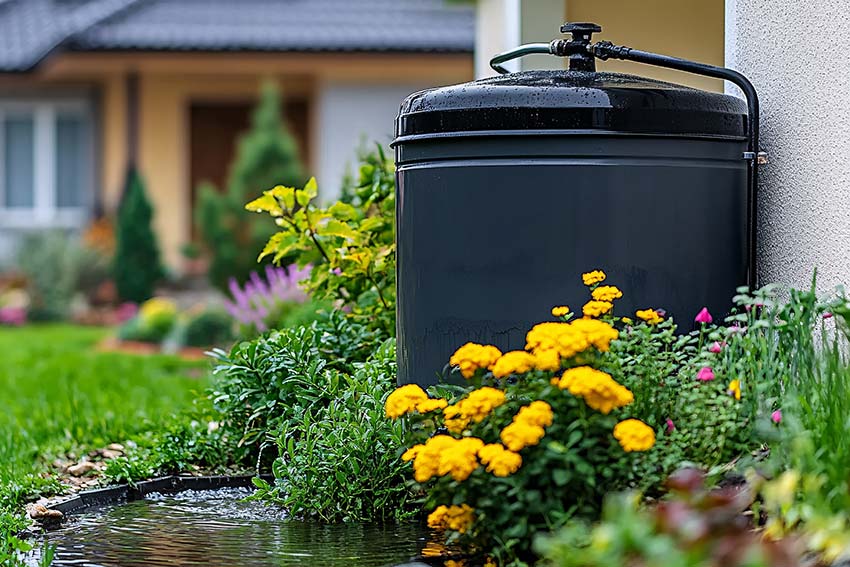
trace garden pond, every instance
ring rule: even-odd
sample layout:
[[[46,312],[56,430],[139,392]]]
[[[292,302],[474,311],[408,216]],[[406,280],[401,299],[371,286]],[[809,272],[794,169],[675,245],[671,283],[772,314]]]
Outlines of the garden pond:
[[[115,505],[102,506],[71,517],[60,528],[46,532],[43,544],[55,546],[54,566],[112,566],[117,567],[175,565],[226,565],[235,567],[307,565],[314,567],[378,567],[406,562],[420,553],[427,544],[429,531],[419,524],[401,524],[385,526],[354,524],[321,525],[317,523],[287,520],[284,510],[261,502],[243,500],[251,491],[246,488],[226,488],[206,491],[189,491],[173,494],[150,494],[143,499]],[[40,550],[26,556],[28,565],[40,565]]]

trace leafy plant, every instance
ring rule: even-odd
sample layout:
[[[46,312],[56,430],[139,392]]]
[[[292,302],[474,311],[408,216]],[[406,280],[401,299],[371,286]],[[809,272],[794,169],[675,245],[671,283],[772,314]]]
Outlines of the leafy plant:
[[[294,185],[302,183],[304,178],[295,142],[280,114],[281,98],[273,83],[265,83],[252,118],[252,129],[240,139],[236,157],[229,175],[226,190],[222,192],[209,183],[203,183],[199,189],[196,222],[210,258],[209,275],[210,282],[225,292],[231,277],[241,284],[247,281],[251,272],[255,269],[257,256],[275,229],[273,221],[252,215],[244,210],[243,205],[257,191],[282,183]]]
[[[655,567],[797,567],[814,563],[804,559],[801,548],[792,540],[778,541],[763,538],[753,530],[747,515],[742,514],[752,502],[752,493],[735,487],[709,490],[705,485],[702,473],[694,469],[685,469],[674,474],[667,482],[671,497],[647,509],[639,509],[639,494],[615,495],[607,498],[600,523],[590,529],[586,524],[573,523],[550,536],[539,538],[536,547],[544,558],[540,565],[555,567],[602,567],[636,565],[651,565]]]
[[[155,297],[144,302],[140,307],[137,315],[129,320],[119,329],[118,336],[124,340],[131,340],[154,343],[162,343],[172,331],[177,323],[178,313],[176,304],[169,299],[161,297]]]
[[[122,300],[140,303],[153,296],[155,284],[164,274],[160,259],[158,243],[152,227],[153,209],[146,196],[142,179],[136,170],[130,170],[127,176],[126,187],[119,206],[115,240],[116,244],[113,272],[118,295]]]
[[[396,460],[394,448],[404,439],[401,423],[388,422],[384,417],[383,400],[392,388],[392,379],[396,373],[394,341],[388,340],[367,362],[357,364],[353,375],[337,375],[328,384],[328,404],[315,404],[312,398],[301,404],[305,408],[302,414],[282,425],[278,435],[280,455],[272,467],[277,481],[273,487],[260,482],[257,497],[279,501],[297,517],[317,518],[325,522],[351,521],[366,522],[407,519],[415,513],[411,504],[411,493],[405,482],[406,465]]]
[[[225,344],[232,340],[233,335],[232,320],[228,313],[220,309],[207,308],[191,316],[186,324],[183,336],[183,345],[197,347],[208,347]]]
[[[418,442],[401,457],[414,463],[415,478],[427,492],[426,506],[433,509],[428,524],[447,530],[448,542],[459,541],[469,548],[504,561],[520,562],[533,559],[530,543],[534,534],[577,518],[593,519],[599,514],[604,494],[612,489],[634,487],[659,492],[661,481],[684,460],[694,459],[714,465],[750,449],[754,430],[750,425],[749,405],[729,383],[703,372],[707,335],[715,329],[707,324],[691,335],[677,336],[675,324],[651,309],[637,311],[635,321],[614,316],[614,303],[623,293],[614,285],[601,285],[607,276],[597,269],[582,276],[592,295],[578,320],[566,305],[551,310],[558,321],[538,324],[526,336],[526,350],[503,353],[492,346],[470,343],[458,349],[449,362],[467,381],[459,390],[437,386],[432,394],[447,393],[446,399],[430,397],[416,385],[401,386],[386,402],[388,417],[410,414],[410,440]]]
[[[77,237],[65,231],[53,230],[44,232],[31,234],[25,237],[17,255],[17,265],[26,278],[29,297],[28,314],[32,320],[62,320],[69,316],[72,303],[76,294],[89,292],[91,288],[107,279],[108,275],[108,258],[90,248],[83,246]]]
[[[302,189],[278,185],[244,206],[247,210],[269,214],[282,230],[270,237],[259,258],[271,257],[276,264],[294,262],[301,268],[312,265],[310,278],[306,283],[308,291],[317,299],[330,301],[350,309],[352,316],[388,333],[394,333],[395,311],[395,251],[394,236],[395,206],[393,165],[379,146],[377,151],[366,156],[359,170],[360,176],[351,203],[338,202],[326,208],[315,205],[318,190],[315,179],[310,179]]]

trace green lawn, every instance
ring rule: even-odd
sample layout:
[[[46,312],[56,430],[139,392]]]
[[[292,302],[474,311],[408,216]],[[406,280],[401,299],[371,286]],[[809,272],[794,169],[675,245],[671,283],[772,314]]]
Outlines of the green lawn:
[[[167,425],[172,414],[188,409],[207,386],[208,362],[186,362],[171,356],[148,356],[97,352],[93,347],[108,331],[62,324],[19,328],[0,328],[0,564],[4,563],[4,543],[9,546],[9,534],[21,526],[15,519],[24,500],[40,491],[55,489],[54,480],[39,478],[56,455],[69,451],[81,452],[115,442],[122,442],[134,436]]]

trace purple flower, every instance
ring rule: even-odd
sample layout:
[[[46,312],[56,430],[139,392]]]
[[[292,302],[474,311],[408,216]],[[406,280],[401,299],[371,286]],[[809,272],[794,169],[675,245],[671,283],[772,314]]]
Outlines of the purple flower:
[[[833,313],[829,312],[825,312],[823,315],[823,319],[829,319],[833,317]]]
[[[779,424],[781,422],[782,418],[782,414],[781,410],[778,409],[771,413],[771,419],[775,424]]]
[[[713,319],[706,307],[703,307],[701,311],[696,315],[695,320],[696,323],[705,324],[711,324],[713,321]]]
[[[310,275],[311,266],[299,269],[293,265],[285,268],[268,265],[265,268],[265,278],[253,271],[247,282],[241,287],[235,279],[231,278],[228,285],[232,300],[224,300],[224,305],[229,314],[241,324],[251,326],[262,333],[278,322],[273,318],[278,316],[282,305],[290,302],[303,303],[308,298],[298,284]]]
[[[669,418],[667,418],[666,421],[666,429],[667,433],[672,433],[675,429],[675,425],[673,421]]]
[[[715,376],[711,367],[703,367],[698,371],[697,376],[697,380],[705,382],[715,380]]]

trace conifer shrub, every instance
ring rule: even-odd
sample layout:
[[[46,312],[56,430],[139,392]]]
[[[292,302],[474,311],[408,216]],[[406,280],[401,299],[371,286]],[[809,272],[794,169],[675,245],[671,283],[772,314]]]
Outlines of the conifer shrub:
[[[118,295],[122,300],[140,303],[152,297],[155,284],[165,274],[160,261],[159,247],[151,224],[154,211],[146,195],[143,182],[137,171],[132,170],[128,173],[124,195],[119,208],[116,229],[116,250],[113,268],[113,274]]]
[[[244,204],[257,194],[278,184],[299,185],[304,181],[303,169],[299,160],[297,146],[280,114],[281,98],[273,84],[267,83],[262,90],[261,97],[252,117],[252,128],[239,141],[236,158],[231,168],[226,188],[222,191],[210,183],[204,183],[199,187],[196,220],[202,241],[210,258],[208,277],[211,283],[223,291],[227,290],[229,279],[234,278],[240,284],[244,284],[257,267],[257,258],[269,237],[277,231],[273,220],[254,215],[244,209]]]

